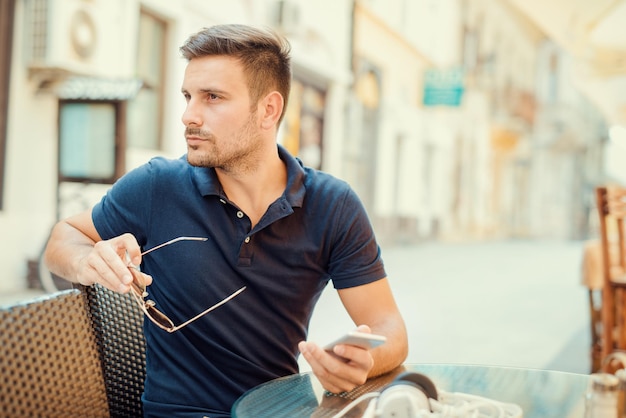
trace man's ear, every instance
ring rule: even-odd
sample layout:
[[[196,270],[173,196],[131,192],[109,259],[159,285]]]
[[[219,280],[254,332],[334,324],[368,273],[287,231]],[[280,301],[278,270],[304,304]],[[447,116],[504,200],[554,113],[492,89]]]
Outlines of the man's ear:
[[[277,125],[283,110],[284,104],[284,100],[281,94],[276,91],[272,91],[263,98],[259,103],[259,111],[261,128],[268,129]]]

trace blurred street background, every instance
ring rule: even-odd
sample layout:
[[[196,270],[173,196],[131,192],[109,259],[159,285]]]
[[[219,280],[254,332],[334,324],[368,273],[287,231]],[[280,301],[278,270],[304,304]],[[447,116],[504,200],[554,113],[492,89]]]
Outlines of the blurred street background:
[[[593,188],[600,184],[626,181],[626,0],[0,0],[0,237],[0,303],[7,303],[58,289],[39,260],[50,229],[57,220],[91,206],[124,173],[158,155],[175,158],[186,152],[181,117],[185,103],[179,89],[185,64],[177,49],[192,32],[217,23],[243,23],[271,27],[287,36],[292,46],[293,88],[278,141],[306,163],[348,181],[363,200],[380,241],[389,276],[410,328],[412,362],[464,362],[500,364],[588,372],[589,318],[586,289],[580,282],[584,241],[598,237]],[[330,340],[348,328],[333,291],[325,292],[310,328],[312,339]]]
[[[450,363],[485,364],[557,370],[578,373],[589,373],[591,365],[589,354],[590,340],[589,315],[586,309],[588,291],[579,282],[580,243],[573,241],[516,241],[509,240],[478,243],[445,244],[433,242],[418,246],[393,247],[383,252],[391,285],[407,324],[410,343],[408,363]],[[334,290],[328,287],[318,304],[311,324],[310,339],[321,344],[331,341],[353,327]],[[307,363],[301,359],[301,369],[308,370]]]

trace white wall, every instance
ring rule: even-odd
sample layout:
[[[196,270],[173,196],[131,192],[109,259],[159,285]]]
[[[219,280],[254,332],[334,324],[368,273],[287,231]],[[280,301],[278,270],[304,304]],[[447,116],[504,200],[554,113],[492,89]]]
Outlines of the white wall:
[[[33,83],[29,82],[23,63],[23,44],[24,32],[20,31],[24,2],[16,2],[16,27],[13,50],[14,54],[11,78],[7,136],[4,207],[0,214],[0,234],[2,238],[2,251],[0,251],[0,263],[2,275],[0,282],[0,292],[6,292],[24,286],[27,268],[27,259],[37,258],[55,215],[54,211],[56,175],[56,142],[54,134],[56,127],[56,115],[50,108],[56,108],[56,101],[45,95],[36,95]]]

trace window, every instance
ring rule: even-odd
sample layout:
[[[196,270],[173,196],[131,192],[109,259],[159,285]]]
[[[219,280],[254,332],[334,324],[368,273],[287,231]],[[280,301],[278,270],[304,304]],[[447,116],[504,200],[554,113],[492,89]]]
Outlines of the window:
[[[163,104],[164,67],[166,24],[165,22],[142,10],[140,17],[137,52],[136,75],[143,83],[142,87],[135,98],[128,104],[128,146],[150,149],[159,149],[161,145],[161,140]]]
[[[123,102],[105,101],[101,102],[87,101],[61,101],[59,112],[59,181],[72,181],[98,183],[112,183],[122,174],[124,167],[122,136],[117,132],[123,128],[123,124],[117,122],[122,112]]]
[[[0,3],[0,211],[3,206],[4,185],[7,135],[7,125],[9,93],[11,61],[12,52],[11,48],[13,40],[13,30],[15,6],[15,0],[2,0]]]
[[[302,81],[294,77],[289,99],[289,104],[285,116],[283,134],[281,142],[292,154],[299,157],[305,165],[318,169],[322,167],[323,127],[325,102],[326,98],[324,91]]]

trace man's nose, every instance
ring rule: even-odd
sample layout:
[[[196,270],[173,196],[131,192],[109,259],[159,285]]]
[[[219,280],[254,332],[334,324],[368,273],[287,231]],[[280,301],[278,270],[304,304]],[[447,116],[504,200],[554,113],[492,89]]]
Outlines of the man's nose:
[[[181,120],[185,126],[192,126],[190,125],[201,126],[202,122],[201,114],[199,111],[198,107],[194,105],[192,101],[189,101],[184,112],[183,112]]]

